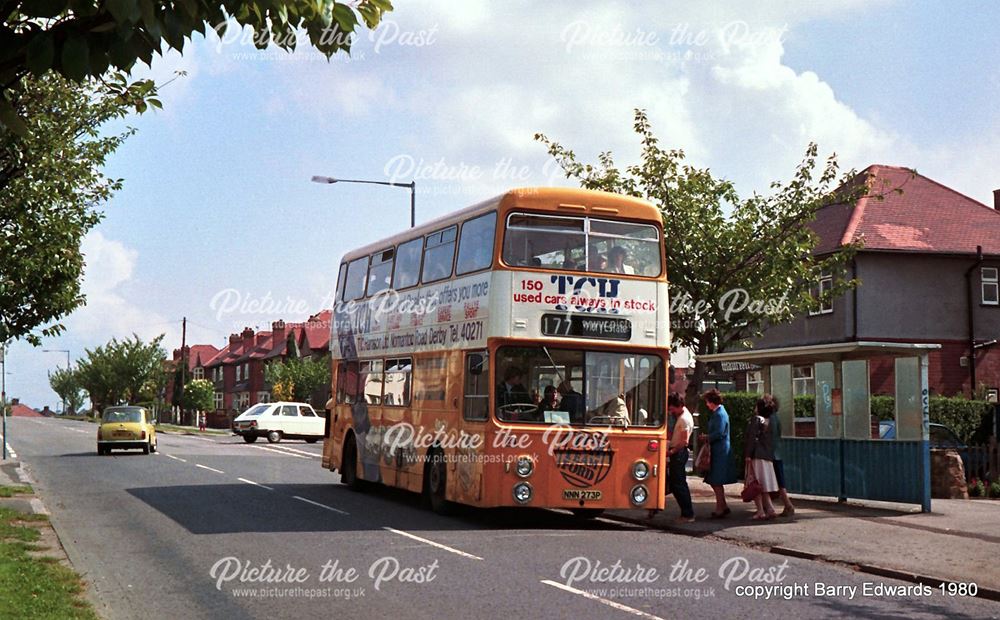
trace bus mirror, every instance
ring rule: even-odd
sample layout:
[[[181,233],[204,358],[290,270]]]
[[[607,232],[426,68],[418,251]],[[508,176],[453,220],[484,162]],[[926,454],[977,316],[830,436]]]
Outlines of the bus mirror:
[[[468,361],[468,365],[469,375],[478,376],[482,374],[486,360],[486,355],[478,353],[469,354]]]

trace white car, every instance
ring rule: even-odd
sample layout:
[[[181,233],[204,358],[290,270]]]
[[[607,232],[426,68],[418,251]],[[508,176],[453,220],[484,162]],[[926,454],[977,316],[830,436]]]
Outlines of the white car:
[[[293,402],[275,402],[254,405],[234,419],[232,429],[234,434],[242,436],[247,443],[252,443],[262,436],[266,436],[270,443],[280,442],[283,438],[296,439],[303,439],[309,443],[314,443],[323,438],[325,430],[325,418],[317,414],[309,404]]]

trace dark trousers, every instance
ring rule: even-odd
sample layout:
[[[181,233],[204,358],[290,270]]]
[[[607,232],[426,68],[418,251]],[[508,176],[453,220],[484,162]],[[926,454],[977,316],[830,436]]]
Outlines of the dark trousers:
[[[685,467],[689,457],[689,450],[685,448],[676,452],[669,457],[669,476],[668,480],[670,492],[673,494],[681,510],[682,517],[693,517],[694,513],[690,491],[687,483]]]

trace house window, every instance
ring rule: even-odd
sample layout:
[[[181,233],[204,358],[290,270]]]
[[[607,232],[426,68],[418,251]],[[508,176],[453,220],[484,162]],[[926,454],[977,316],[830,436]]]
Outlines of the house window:
[[[193,378],[196,380],[200,380],[204,379],[204,368],[200,367],[195,367],[193,374]]]
[[[756,393],[764,393],[764,383],[761,369],[754,371],[747,371],[746,376],[747,392]]]
[[[243,379],[241,378],[242,366],[237,364],[236,368],[236,372],[235,381],[239,382]]]
[[[249,363],[245,363],[243,367],[243,372],[244,380],[248,380],[249,378]]]
[[[257,392],[257,403],[269,403],[271,400],[271,396],[270,392],[264,391],[260,391],[262,392]]]
[[[214,392],[214,404],[215,410],[222,410],[224,402],[224,397],[222,392]]]
[[[833,313],[833,306],[832,299],[824,299],[824,296],[829,294],[833,287],[833,277],[832,272],[823,272],[820,277],[816,285],[811,287],[812,296],[816,299],[821,300],[818,308],[810,311],[808,315],[813,316]]]
[[[1000,281],[998,281],[998,268],[994,267],[982,267],[981,272],[982,305],[1000,305]]]
[[[249,407],[249,402],[250,392],[239,392],[236,396],[236,409],[242,412]]]
[[[795,396],[806,395],[815,395],[815,384],[814,380],[813,367],[811,366],[795,366],[793,369],[793,392]]]

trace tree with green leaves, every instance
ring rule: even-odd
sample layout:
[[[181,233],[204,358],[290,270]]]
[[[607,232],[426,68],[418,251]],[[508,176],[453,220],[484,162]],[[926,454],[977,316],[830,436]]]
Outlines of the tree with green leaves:
[[[858,284],[845,273],[859,246],[854,244],[820,256],[813,253],[819,239],[809,226],[821,208],[850,203],[867,194],[876,199],[899,188],[872,188],[868,177],[851,171],[841,175],[835,154],[820,163],[817,145],[811,143],[789,181],[772,183],[768,195],[739,196],[733,184],[708,170],[687,164],[683,150],[662,148],[643,110],[636,110],[634,128],[642,147],[640,163],[620,169],[609,152],[600,153],[596,165],[580,163],[573,151],[541,134],[536,134],[567,175],[586,188],[643,198],[660,208],[663,216],[671,308],[671,332],[673,347],[690,347],[697,360],[688,389],[688,402],[695,402],[707,369],[699,356],[747,346],[769,325],[786,322],[839,296]],[[816,292],[815,285],[824,273],[835,274],[832,288]]]
[[[64,414],[68,415],[73,414],[82,409],[85,399],[85,395],[84,390],[80,384],[78,375],[76,371],[70,368],[61,368],[49,373],[49,379],[50,385],[55,392],[65,404]]]
[[[140,104],[155,100],[156,89],[151,81],[129,82],[123,74],[116,74],[103,81],[77,84],[53,74],[25,80],[16,102],[17,112],[25,117],[28,130],[24,137],[0,131],[0,257],[0,342],[23,338],[38,346],[41,336],[57,336],[64,328],[57,322],[84,302],[79,285],[85,261],[79,247],[84,236],[102,219],[98,209],[121,187],[121,180],[109,178],[100,171],[106,160],[134,130],[129,129],[117,134],[102,131],[107,122],[125,117]]]
[[[86,350],[86,357],[78,362],[77,369],[80,384],[88,393],[95,410],[101,411],[106,406],[128,403],[133,404],[158,400],[165,386],[168,375],[165,367],[166,353],[160,344],[165,336],[161,335],[145,344],[136,334],[130,339],[121,340],[113,339],[105,345]]]
[[[184,388],[183,405],[185,409],[202,412],[214,409],[214,387],[211,381],[203,379],[197,379],[186,384]]]
[[[330,0],[170,0],[0,0],[3,23],[0,27],[0,124],[20,132],[21,121],[10,102],[22,79],[30,74],[39,77],[51,71],[77,82],[104,76],[111,67],[128,72],[139,59],[149,66],[154,53],[163,54],[170,48],[183,52],[184,43],[197,32],[204,35],[209,28],[223,36],[229,23],[252,29],[254,44],[261,50],[273,44],[290,51],[296,48],[298,30],[304,31],[313,46],[328,57],[342,51],[349,52],[353,36],[360,22],[372,30],[378,25],[384,13],[392,10],[391,0],[361,0],[349,3]]]
[[[328,355],[318,359],[309,357],[301,358],[289,358],[282,362],[273,362],[265,367],[265,381],[275,387],[273,395],[276,400],[286,397],[289,388],[296,402],[308,402],[314,391],[321,387],[331,385],[331,373],[330,358]]]

